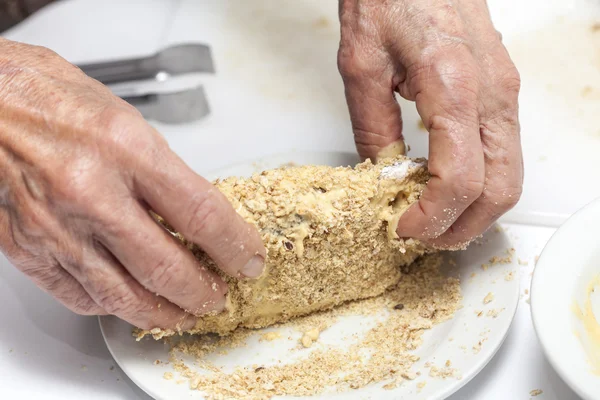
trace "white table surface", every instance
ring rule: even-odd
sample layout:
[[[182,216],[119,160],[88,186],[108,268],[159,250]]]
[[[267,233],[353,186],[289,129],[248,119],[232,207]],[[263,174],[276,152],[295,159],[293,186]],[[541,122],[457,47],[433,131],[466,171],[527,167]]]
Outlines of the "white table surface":
[[[211,44],[218,75],[211,77],[193,77],[206,85],[213,114],[198,123],[176,126],[153,124],[166,136],[174,150],[199,172],[273,153],[295,150],[354,150],[340,81],[335,64],[338,31],[335,0],[250,0],[246,1],[190,0],[73,0],[57,3],[5,34],[8,38],[50,47],[74,63],[149,54],[168,44],[186,41],[202,41]],[[489,0],[492,15],[523,76],[521,111],[526,171],[525,193],[521,202],[504,220],[519,257],[530,262],[521,268],[522,293],[528,286],[535,259],[559,222],[593,198],[600,196],[597,174],[600,169],[600,52],[600,33],[594,35],[589,28],[594,17],[600,16],[600,4],[591,0]],[[75,316],[38,290],[2,257],[0,261],[0,398],[91,399],[148,399],[114,364],[102,340],[96,318]],[[533,331],[528,304],[524,293],[507,340],[490,364],[451,399],[528,399],[530,390],[541,389],[545,392],[535,399],[571,400],[577,398],[547,363]],[[406,137],[413,149],[411,155],[426,155],[427,134],[418,130],[415,108],[403,101]],[[592,94],[584,97],[581,92],[586,85],[592,87]]]

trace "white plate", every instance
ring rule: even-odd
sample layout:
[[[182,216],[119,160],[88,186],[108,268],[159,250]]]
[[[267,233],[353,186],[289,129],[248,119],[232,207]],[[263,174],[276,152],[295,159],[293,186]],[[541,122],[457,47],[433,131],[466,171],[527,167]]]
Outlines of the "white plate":
[[[578,395],[587,400],[600,399],[600,371],[595,374],[590,358],[593,351],[600,360],[599,348],[591,345],[589,336],[573,308],[575,303],[582,307],[587,298],[591,300],[596,320],[600,322],[600,290],[588,297],[588,287],[593,280],[600,275],[600,198],[577,212],[557,230],[545,247],[537,263],[533,276],[531,292],[531,309],[535,330],[549,360],[552,365],[565,381]],[[600,282],[595,288],[600,289]]]
[[[425,333],[423,345],[415,352],[422,358],[413,368],[423,374],[413,381],[406,381],[399,387],[393,390],[383,390],[380,383],[350,392],[328,394],[326,398],[345,399],[409,399],[417,397],[421,399],[442,399],[452,394],[474,377],[489,362],[503,342],[518,306],[519,292],[518,266],[514,257],[512,263],[495,265],[483,271],[482,266],[493,256],[504,256],[511,245],[506,235],[500,230],[492,229],[478,242],[465,251],[452,255],[459,267],[444,265],[444,272],[453,276],[460,275],[464,307],[458,311],[453,319],[437,326]],[[168,349],[161,343],[148,338],[137,343],[131,335],[132,326],[113,317],[100,317],[100,324],[104,338],[111,353],[120,367],[140,388],[156,399],[204,398],[201,392],[191,391],[186,384],[176,384],[177,372],[174,380],[166,381],[163,377],[164,372],[172,372],[171,366],[163,364],[154,365],[153,360],[168,361]],[[204,174],[210,178],[238,175],[248,175],[259,170],[276,167],[288,162],[299,164],[347,165],[356,163],[356,156],[348,153],[301,153],[297,152],[266,158],[254,163],[244,163],[230,167],[215,174]],[[235,349],[215,359],[219,365],[228,366],[268,363],[275,357],[285,360],[290,341],[259,342],[260,330],[255,336],[249,339],[247,347]],[[428,369],[423,366],[428,360],[441,368],[446,360],[451,360],[454,368],[462,375],[462,379],[450,378],[444,379],[428,377]],[[335,342],[337,335],[327,333],[340,329],[349,332],[356,331],[358,325],[356,319],[369,317],[350,317],[341,320],[322,334],[320,340]],[[491,309],[503,309],[496,318],[484,315]],[[495,299],[490,303],[484,306],[483,299],[491,291]],[[427,381],[423,388],[417,389],[417,383]],[[514,279],[505,279],[513,271]],[[479,341],[484,341],[479,349],[475,350]],[[483,311],[483,316],[478,316],[476,311]],[[188,364],[192,365],[193,359],[188,359]]]

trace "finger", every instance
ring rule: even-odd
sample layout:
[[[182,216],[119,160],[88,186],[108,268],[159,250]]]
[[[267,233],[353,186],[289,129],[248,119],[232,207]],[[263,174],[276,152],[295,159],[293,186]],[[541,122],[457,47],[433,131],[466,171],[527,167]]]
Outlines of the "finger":
[[[55,260],[50,260],[36,256],[18,244],[15,240],[17,229],[9,216],[10,212],[4,207],[0,207],[0,241],[3,253],[17,268],[27,276],[41,289],[48,293],[70,310],[81,315],[103,315],[107,314],[88,294],[75,278],[71,275]]]
[[[51,295],[62,304],[70,310],[80,315],[107,315],[107,312],[94,301],[75,278],[62,268],[58,262],[52,265],[38,265],[20,266],[19,269],[31,278],[37,286]]]
[[[498,86],[487,98],[485,110],[482,119],[482,141],[485,155],[486,171],[485,185],[482,195],[467,209],[447,232],[431,243],[441,247],[447,246],[452,243],[465,243],[471,240],[486,230],[503,214],[515,206],[521,196],[523,180],[523,163],[522,152],[520,144],[518,114],[517,106],[518,102],[519,80],[516,70],[512,78]]]
[[[224,272],[236,277],[256,278],[262,273],[266,252],[261,238],[255,227],[243,220],[222,193],[206,180],[194,172],[176,155],[168,149],[155,155],[154,160],[138,166],[135,183],[137,191],[155,212],[162,216],[171,225],[188,239],[201,247]]]
[[[224,308],[227,286],[216,273],[199,264],[190,251],[180,243],[169,233],[155,222],[139,203],[132,201],[129,206],[123,208],[113,217],[115,222],[108,224],[100,239],[106,247],[141,285],[154,293],[158,294],[191,313],[197,315],[213,311],[220,311]]]
[[[83,244],[80,265],[73,264],[71,260],[63,260],[62,264],[80,283],[94,301],[98,304],[108,313],[116,316],[130,323],[139,328],[149,330],[154,328],[182,330],[192,329],[197,319],[162,297],[154,294],[142,287],[124,268],[100,243],[96,242],[95,245]]]
[[[380,52],[369,52],[370,46],[358,46],[359,37],[364,37],[355,31],[360,29],[353,21],[351,12],[342,11],[340,15],[342,31],[342,37],[338,55],[338,66],[344,83],[346,100],[348,105],[356,146],[362,159],[371,158],[374,162],[383,150],[383,156],[388,156],[387,152],[404,153],[404,145],[402,133],[402,120],[400,107],[395,98],[394,91],[399,81],[395,73],[395,66],[387,56],[383,56]],[[400,148],[395,151],[394,146]]]
[[[397,231],[399,237],[413,237],[426,240],[437,237],[444,233],[468,207],[482,194],[485,170],[482,145],[479,130],[479,83],[477,79],[477,69],[472,57],[466,48],[462,47],[437,55],[408,71],[407,80],[401,85],[400,90],[403,96],[416,101],[417,109],[430,134],[429,149],[429,168],[431,178],[417,203],[410,207],[400,220]]]

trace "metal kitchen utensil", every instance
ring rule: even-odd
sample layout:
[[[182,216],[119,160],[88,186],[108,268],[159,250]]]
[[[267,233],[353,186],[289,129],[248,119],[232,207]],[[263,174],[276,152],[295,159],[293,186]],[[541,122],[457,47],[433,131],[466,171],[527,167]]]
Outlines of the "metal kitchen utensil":
[[[180,44],[168,47],[149,57],[112,61],[90,64],[79,65],[79,68],[89,76],[105,84],[109,84],[140,80],[155,79],[162,73],[170,75],[178,75],[190,73],[215,73],[214,66],[209,46],[202,44]]]
[[[203,86],[196,87],[176,92],[164,93],[153,93],[137,96],[122,96],[123,99],[138,109],[145,118],[154,120],[165,123],[172,124],[191,122],[203,118],[209,114],[210,110]]]

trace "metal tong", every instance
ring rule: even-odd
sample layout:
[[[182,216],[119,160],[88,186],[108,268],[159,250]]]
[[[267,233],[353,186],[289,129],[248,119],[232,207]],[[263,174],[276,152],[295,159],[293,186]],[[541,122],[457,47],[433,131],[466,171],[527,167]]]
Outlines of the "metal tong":
[[[89,76],[107,85],[148,80],[153,80],[161,82],[169,79],[169,77],[193,73],[215,73],[210,47],[203,44],[181,44],[168,47],[148,57],[111,61],[99,63],[79,65],[79,68]],[[157,91],[153,93],[133,94],[119,94],[122,98],[137,108],[145,118],[167,123],[181,123],[193,121],[207,116],[210,112],[209,106],[204,89],[200,84],[192,88],[174,92]]]

